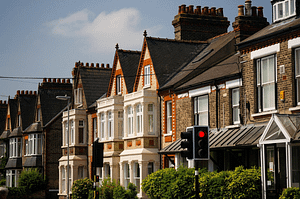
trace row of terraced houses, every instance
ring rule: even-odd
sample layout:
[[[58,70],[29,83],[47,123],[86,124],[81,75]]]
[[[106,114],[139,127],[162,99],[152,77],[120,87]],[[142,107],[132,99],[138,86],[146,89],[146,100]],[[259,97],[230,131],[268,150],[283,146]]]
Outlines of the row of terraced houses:
[[[6,186],[18,186],[18,177],[23,169],[38,168],[48,179],[47,198],[67,198],[67,183],[70,187],[75,180],[87,177],[92,179],[95,174],[100,176],[100,180],[110,177],[126,187],[130,181],[137,186],[138,198],[148,198],[141,188],[141,181],[148,175],[160,169],[172,167],[177,168],[181,165],[192,167],[194,163],[181,156],[180,135],[187,127],[195,125],[208,125],[210,129],[210,160],[200,162],[201,167],[207,167],[210,171],[219,170],[233,170],[236,166],[243,165],[246,169],[254,166],[261,167],[262,175],[262,198],[278,198],[278,194],[286,187],[299,187],[300,177],[300,92],[300,0],[271,0],[272,20],[270,24],[264,16],[262,7],[252,6],[250,0],[246,0],[244,5],[237,6],[238,15],[232,25],[234,31],[228,32],[230,23],[223,13],[223,8],[192,6],[181,5],[172,23],[174,27],[175,39],[150,38],[145,30],[141,51],[123,50],[117,43],[112,66],[100,64],[76,62],[72,72],[72,80],[44,79],[36,91],[18,91],[14,98],[0,103],[0,125],[1,135],[0,152],[3,160],[8,157],[7,163],[2,172],[6,177]],[[92,170],[92,144],[96,140],[104,144],[104,152],[103,167]],[[56,96],[71,96],[71,103],[56,99]]]

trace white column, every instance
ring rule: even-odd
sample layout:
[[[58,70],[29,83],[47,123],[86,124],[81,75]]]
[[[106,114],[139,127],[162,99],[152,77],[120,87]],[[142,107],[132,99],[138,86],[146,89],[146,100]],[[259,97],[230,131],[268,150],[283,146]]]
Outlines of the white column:
[[[123,162],[119,162],[120,170],[120,185],[123,186],[124,186],[124,166]]]
[[[146,194],[142,192],[142,187],[141,189],[142,185],[141,187],[142,180],[146,178],[148,174],[148,163],[150,162],[146,161],[141,161],[139,162],[140,170],[140,193],[139,191],[140,196],[144,197],[142,198],[146,197]]]
[[[130,182],[133,183],[134,183],[134,179],[133,175],[134,175],[133,169],[134,169],[133,165],[133,161],[128,161],[129,168],[130,174]]]

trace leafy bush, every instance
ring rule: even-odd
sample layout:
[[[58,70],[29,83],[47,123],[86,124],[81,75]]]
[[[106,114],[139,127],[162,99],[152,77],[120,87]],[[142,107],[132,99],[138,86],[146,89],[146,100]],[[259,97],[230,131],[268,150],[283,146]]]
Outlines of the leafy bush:
[[[295,187],[289,187],[291,188],[286,188],[282,193],[279,199],[299,199],[300,197],[300,189]]]
[[[93,183],[91,179],[87,178],[83,178],[85,179],[79,179],[75,181],[74,182],[72,186],[72,198],[75,199],[83,199],[87,198],[89,194],[89,190],[93,189],[92,188]]]
[[[24,187],[7,187],[9,191],[8,194],[7,198],[22,198],[26,196],[27,194],[26,188]]]
[[[4,178],[0,180],[0,186],[5,186],[6,184],[6,179]]]
[[[28,171],[24,170],[22,171],[19,177],[19,187],[25,187],[26,193],[29,194],[42,190],[45,190],[47,185],[47,182],[39,172],[37,168],[31,169],[31,168],[27,170]]]
[[[229,183],[230,182],[228,186],[227,187],[230,198],[234,198],[243,199],[245,198],[250,199],[256,199],[261,197],[261,170],[254,167],[255,168],[249,169],[245,169],[241,166],[236,168],[234,172],[231,172],[231,174],[228,179]]]

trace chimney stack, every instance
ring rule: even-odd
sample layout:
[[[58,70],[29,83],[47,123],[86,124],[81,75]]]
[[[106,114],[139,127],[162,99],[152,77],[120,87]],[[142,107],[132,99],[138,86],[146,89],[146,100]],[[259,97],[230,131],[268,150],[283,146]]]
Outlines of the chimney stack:
[[[242,41],[248,37],[252,35],[258,31],[269,25],[266,18],[263,15],[263,7],[259,7],[253,6],[251,8],[251,0],[246,0],[245,2],[245,6],[243,5],[239,5],[238,8],[238,15],[232,25],[235,32],[236,43],[238,43]]]
[[[195,10],[193,4],[187,7],[183,4],[183,5],[179,6],[178,13],[174,18],[172,24],[175,30],[175,39],[178,40],[206,41],[207,40],[218,35],[226,33],[230,23],[227,18],[223,16],[223,8],[219,8],[213,7],[210,10],[209,7],[204,7],[201,11],[201,6],[196,6]]]

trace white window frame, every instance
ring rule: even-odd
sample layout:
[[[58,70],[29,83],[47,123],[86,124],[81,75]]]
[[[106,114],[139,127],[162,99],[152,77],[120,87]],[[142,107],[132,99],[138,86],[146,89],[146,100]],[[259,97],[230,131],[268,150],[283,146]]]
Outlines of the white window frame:
[[[113,113],[112,111],[108,111],[107,116],[108,119],[107,124],[107,133],[108,139],[111,139],[112,138],[113,128]]]
[[[167,130],[167,134],[172,134],[172,101],[170,100],[171,101],[167,101],[166,104],[166,122]]]
[[[133,110],[132,106],[130,106],[126,109],[128,109],[127,115],[128,117],[127,116],[128,120],[127,122],[128,128],[128,135],[133,135]]]
[[[80,144],[84,144],[85,142],[85,124],[84,120],[79,120],[78,126],[78,143]],[[82,133],[82,142],[79,138],[80,138],[80,134]]]
[[[122,137],[124,137],[124,133],[123,120],[123,115],[124,117],[123,109],[122,111],[118,111],[118,136],[121,140]]]
[[[61,192],[64,193],[66,192],[66,169],[63,165],[61,168]]]
[[[84,170],[84,166],[78,166],[78,175],[77,179],[83,179],[85,177]]]
[[[208,95],[203,95],[194,98],[194,124],[197,125],[208,125],[209,123],[209,99]],[[203,100],[207,100],[206,101],[207,106],[203,108],[202,106],[202,109],[199,102]],[[205,121],[203,120],[201,120],[202,116],[206,116],[205,119],[206,117]]]
[[[150,65],[146,65],[145,67],[144,65],[144,87],[149,87],[150,85]]]
[[[296,15],[296,0],[284,0],[286,1],[281,1],[274,4],[273,7],[273,20],[274,22],[288,18]],[[291,9],[292,8],[294,9]]]
[[[148,121],[147,119],[148,125],[148,133],[149,135],[153,135],[155,134],[154,125],[155,127],[154,122],[155,121],[154,114],[154,104],[148,104],[148,119],[147,117]]]
[[[9,148],[10,150],[9,157],[12,158],[22,157],[22,144],[21,140],[23,140],[19,137],[13,137],[15,138],[10,138],[9,141]]]
[[[42,153],[42,134],[29,134],[28,137],[28,155],[41,155]]]
[[[37,121],[41,121],[41,108],[38,108],[37,111]]]
[[[95,140],[99,137],[97,127],[97,117],[93,117],[95,118],[92,118],[93,122],[93,126],[94,140]]]
[[[149,175],[154,172],[154,167],[155,169],[154,162],[149,162],[147,166],[148,175]]]
[[[100,132],[101,140],[104,140],[105,138],[105,114],[104,113],[100,113]]]
[[[295,76],[296,92],[296,99],[297,105],[300,105],[300,47],[295,49]]]
[[[143,114],[142,110],[143,108],[141,104],[137,104],[136,109],[136,132],[139,134],[143,132],[142,130],[143,124]]]
[[[73,145],[75,144],[75,121],[74,120],[70,120],[70,127],[71,125],[70,131],[71,129],[70,134],[70,144]]]
[[[19,170],[6,170],[6,186],[9,187],[18,187],[18,180],[21,173],[21,170],[17,169]]]
[[[231,105],[232,103],[232,118],[233,124],[240,124],[240,116],[239,118],[240,112],[239,104],[240,96],[240,90],[239,88],[235,88],[231,90],[232,101]],[[237,95],[238,98],[237,101],[235,101],[234,96]],[[237,94],[235,94],[236,92]]]
[[[128,163],[124,163],[124,186],[126,190],[130,182],[130,168]]]
[[[83,96],[82,88],[76,88],[78,89],[74,89],[74,103],[75,105],[79,105],[82,104],[82,100]]]
[[[257,107],[258,112],[262,112],[274,110],[276,109],[276,93],[277,73],[277,62],[276,55],[270,55],[256,60],[257,76],[257,101],[258,109]],[[263,79],[264,75],[264,70],[262,70],[262,67],[269,67],[269,69],[272,69],[274,74],[273,80],[269,80],[267,81]],[[262,66],[262,62],[266,60],[266,61],[270,60],[273,59],[274,66],[266,65],[268,66]],[[267,95],[264,91],[271,88],[273,90],[273,99],[269,92]],[[268,77],[272,77],[269,75],[272,75],[268,69]],[[270,102],[270,105],[265,104]]]
[[[134,184],[135,184],[137,188],[137,191],[139,194],[140,190],[140,182],[141,168],[138,162],[135,162],[134,165],[134,176],[133,174],[134,178]]]
[[[119,95],[122,93],[122,89],[121,87],[122,83],[121,85],[122,81],[121,75],[117,75],[116,78],[116,94]]]
[[[21,115],[19,113],[18,118],[18,127],[21,127]]]

